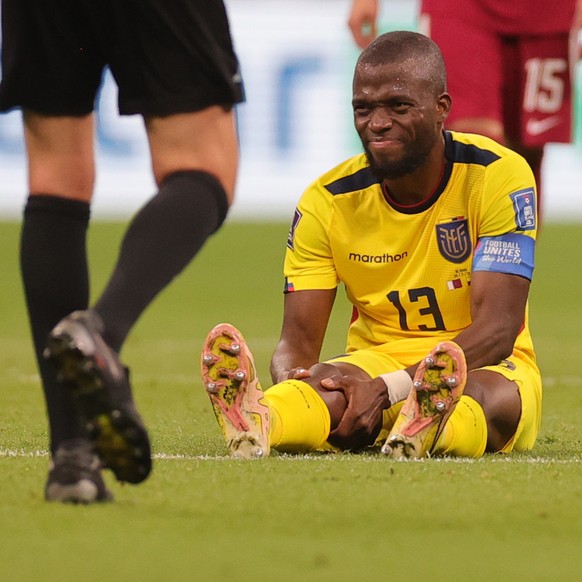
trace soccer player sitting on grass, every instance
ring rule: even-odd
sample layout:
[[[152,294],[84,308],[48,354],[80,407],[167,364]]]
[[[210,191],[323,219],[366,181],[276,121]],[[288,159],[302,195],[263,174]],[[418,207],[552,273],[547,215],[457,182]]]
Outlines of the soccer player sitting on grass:
[[[345,161],[315,181],[300,198],[289,235],[284,268],[286,290],[282,333],[271,362],[272,387],[262,392],[251,353],[241,333],[229,324],[220,324],[209,333],[202,354],[202,377],[231,455],[246,458],[267,456],[271,448],[289,452],[308,452],[332,446],[347,451],[377,445],[391,458],[443,455],[478,457],[485,453],[532,449],[537,436],[541,417],[541,380],[528,327],[527,300],[533,270],[536,229],[535,179],[527,163],[518,154],[485,137],[442,130],[451,105],[442,55],[436,44],[427,37],[413,32],[393,32],[380,36],[360,54],[353,81],[353,114],[365,153]],[[345,354],[321,363],[318,359],[339,282],[344,284],[353,309]]]

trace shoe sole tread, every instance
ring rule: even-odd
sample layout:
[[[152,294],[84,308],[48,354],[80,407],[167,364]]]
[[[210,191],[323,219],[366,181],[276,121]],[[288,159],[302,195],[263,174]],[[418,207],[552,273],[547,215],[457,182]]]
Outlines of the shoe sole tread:
[[[114,402],[106,386],[101,370],[94,354],[83,350],[77,343],[73,335],[63,330],[57,335],[52,335],[47,344],[46,357],[54,362],[62,379],[67,381],[78,407],[80,415],[104,465],[111,470],[119,481],[136,484],[145,480],[151,471],[151,454],[148,434],[141,421],[135,418],[137,413],[130,410],[127,403]]]

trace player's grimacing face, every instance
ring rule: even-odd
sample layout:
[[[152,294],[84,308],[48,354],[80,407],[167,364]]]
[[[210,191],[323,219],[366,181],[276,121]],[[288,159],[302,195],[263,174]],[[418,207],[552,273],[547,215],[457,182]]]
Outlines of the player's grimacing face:
[[[440,138],[441,120],[438,115],[438,99],[428,88],[428,83],[424,82],[404,65],[390,63],[381,66],[359,65],[356,70],[353,87],[353,109],[355,126],[360,138],[372,169],[380,180],[400,178],[413,172],[422,166]]]

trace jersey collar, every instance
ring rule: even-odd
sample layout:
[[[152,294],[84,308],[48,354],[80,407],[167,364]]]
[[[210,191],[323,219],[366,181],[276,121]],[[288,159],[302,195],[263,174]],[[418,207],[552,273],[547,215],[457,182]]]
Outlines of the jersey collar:
[[[445,147],[445,162],[439,182],[433,192],[423,200],[413,205],[404,205],[400,204],[394,200],[385,184],[381,185],[384,197],[389,205],[397,211],[403,214],[415,214],[423,212],[432,206],[438,199],[445,189],[449,181],[453,169],[452,154],[452,138],[449,132],[444,131]]]

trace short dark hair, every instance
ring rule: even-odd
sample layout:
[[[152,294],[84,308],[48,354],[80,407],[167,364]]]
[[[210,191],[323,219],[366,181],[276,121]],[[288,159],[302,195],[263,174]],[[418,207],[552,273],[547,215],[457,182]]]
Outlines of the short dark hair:
[[[393,31],[381,35],[363,50],[358,59],[356,67],[368,65],[379,66],[390,63],[402,63],[408,60],[412,62],[418,76],[426,79],[436,96],[445,92],[447,87],[446,76],[446,70],[442,54],[436,43],[426,36],[415,32],[407,31]]]

